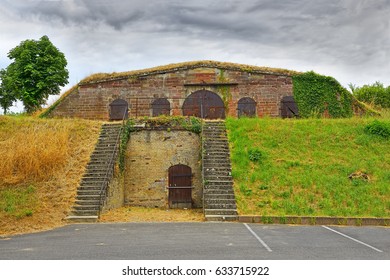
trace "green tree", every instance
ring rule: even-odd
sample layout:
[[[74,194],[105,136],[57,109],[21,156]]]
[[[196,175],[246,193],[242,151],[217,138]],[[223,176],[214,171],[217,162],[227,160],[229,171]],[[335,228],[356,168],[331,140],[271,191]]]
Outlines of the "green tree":
[[[15,95],[12,91],[9,90],[9,86],[5,86],[9,83],[9,79],[8,79],[6,70],[2,69],[0,71],[0,82],[1,80],[0,89],[0,105],[3,109],[3,113],[6,114],[9,107],[13,106],[12,105],[17,99]]]
[[[38,40],[26,40],[21,42],[18,46],[14,48],[8,53],[8,57],[14,61],[6,68],[6,75],[9,80],[4,86],[5,90],[15,96],[23,102],[26,112],[31,113],[42,107],[46,102],[49,95],[55,95],[60,93],[60,87],[66,85],[68,81],[69,74],[66,68],[67,62],[65,56],[52,44],[47,36],[43,36]]]
[[[356,98],[361,101],[374,104],[375,105],[384,108],[390,108],[390,86],[386,88],[383,84],[379,82],[376,82],[371,85],[364,85],[361,87],[356,87],[353,93]]]

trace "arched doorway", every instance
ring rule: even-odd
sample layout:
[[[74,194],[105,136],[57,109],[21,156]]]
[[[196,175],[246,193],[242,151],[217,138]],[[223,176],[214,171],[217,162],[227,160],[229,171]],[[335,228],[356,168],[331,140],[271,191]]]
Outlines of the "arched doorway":
[[[170,208],[192,208],[192,172],[190,167],[186,165],[179,164],[170,167],[168,171],[168,177],[169,175],[168,182],[169,187],[168,202]]]
[[[252,117],[256,116],[256,103],[252,98],[248,97],[243,97],[245,98],[241,98],[238,102],[237,111],[238,117],[242,117],[244,116],[248,117]]]
[[[128,102],[122,99],[116,99],[109,105],[110,107],[110,120],[122,120],[123,118],[127,119],[128,117]]]
[[[165,98],[159,98],[155,100],[154,100],[151,105],[152,109],[152,116],[155,117],[161,115],[170,115],[170,105],[169,101]]]
[[[225,107],[223,102],[221,98],[217,94],[207,90],[199,90],[189,95],[184,102],[182,107],[184,116],[194,116],[202,118],[211,119],[221,119],[225,118]]]
[[[293,96],[286,96],[282,98],[281,103],[281,117],[284,118],[288,118],[299,117],[299,114],[298,107]]]

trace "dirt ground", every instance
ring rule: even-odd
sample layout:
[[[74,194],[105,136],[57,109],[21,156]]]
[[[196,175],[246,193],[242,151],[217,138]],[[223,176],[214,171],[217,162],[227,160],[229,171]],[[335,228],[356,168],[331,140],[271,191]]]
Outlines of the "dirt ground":
[[[123,207],[121,208],[115,209],[101,215],[100,222],[200,222],[204,221],[204,217],[202,209],[157,209],[153,208],[133,207]]]

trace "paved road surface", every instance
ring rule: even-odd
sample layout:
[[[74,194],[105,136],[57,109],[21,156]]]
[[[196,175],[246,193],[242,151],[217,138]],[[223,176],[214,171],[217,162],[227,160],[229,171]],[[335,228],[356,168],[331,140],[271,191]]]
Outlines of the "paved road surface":
[[[234,223],[119,223],[115,224],[75,224],[45,232],[15,236],[8,239],[0,239],[0,259],[58,259],[62,260],[73,259],[112,259],[116,260],[123,259],[135,260],[140,259],[201,259],[295,259],[299,260],[314,259],[381,259],[390,260],[390,228],[380,227],[342,227],[270,225]]]

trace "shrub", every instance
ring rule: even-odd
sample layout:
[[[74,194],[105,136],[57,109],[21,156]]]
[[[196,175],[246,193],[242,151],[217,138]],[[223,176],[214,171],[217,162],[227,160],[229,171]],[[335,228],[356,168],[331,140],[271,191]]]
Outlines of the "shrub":
[[[386,88],[384,87],[382,83],[378,82],[373,83],[375,84],[369,85],[365,85],[361,87],[358,87],[350,86],[355,97],[360,101],[373,104],[376,106],[383,108],[390,108],[390,86]]]
[[[390,123],[383,122],[376,120],[375,120],[365,126],[365,132],[369,134],[379,136],[387,139],[390,138]]]
[[[264,152],[257,148],[252,148],[248,150],[248,155],[249,159],[253,162],[259,162],[263,160],[265,156]]]

